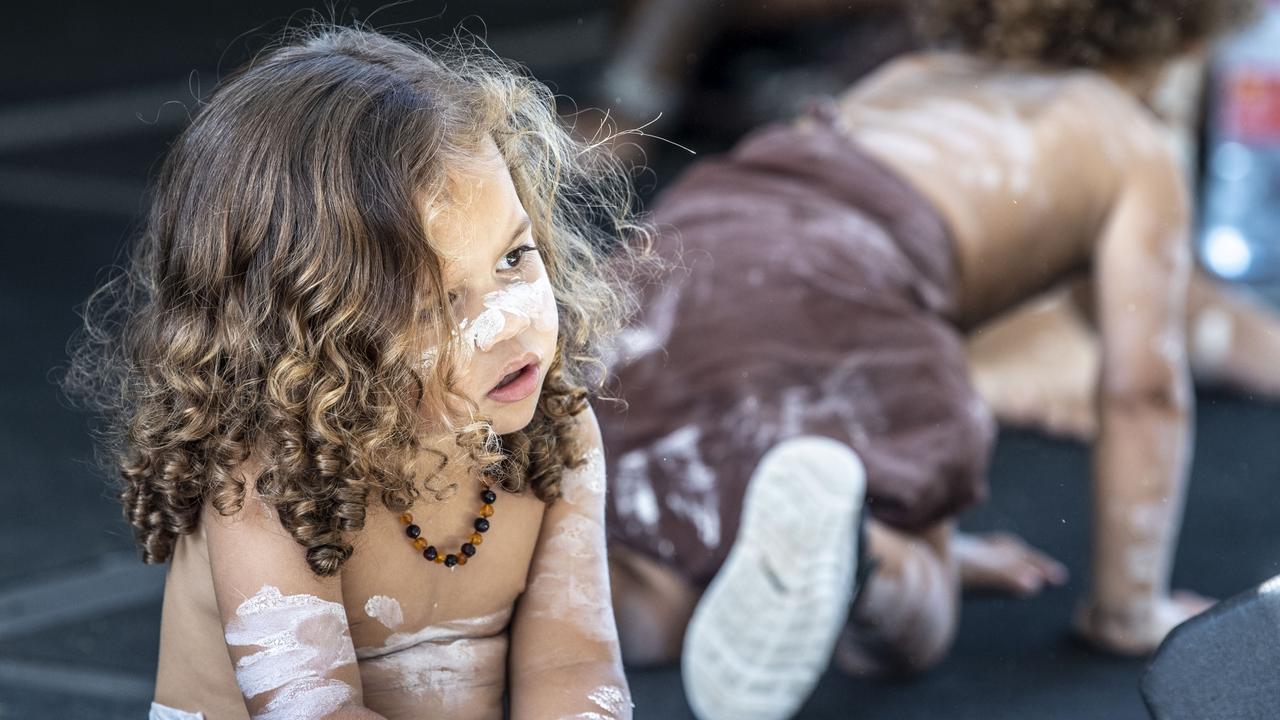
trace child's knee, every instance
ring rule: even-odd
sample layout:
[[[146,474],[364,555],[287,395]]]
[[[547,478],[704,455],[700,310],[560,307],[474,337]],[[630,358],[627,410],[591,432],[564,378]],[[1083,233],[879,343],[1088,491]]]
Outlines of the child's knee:
[[[865,488],[866,474],[862,461],[855,451],[842,442],[822,436],[807,435],[787,439],[772,447],[760,462],[759,471],[766,472],[775,469],[796,469],[811,468],[825,475],[848,478],[860,492]]]

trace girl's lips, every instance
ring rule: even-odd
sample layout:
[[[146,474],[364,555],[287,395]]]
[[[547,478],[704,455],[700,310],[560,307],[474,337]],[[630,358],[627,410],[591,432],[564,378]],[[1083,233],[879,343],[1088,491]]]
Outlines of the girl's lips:
[[[496,387],[486,395],[490,399],[499,402],[508,403],[523,400],[533,393],[537,386],[539,365],[535,363],[528,363],[518,370],[513,378]]]

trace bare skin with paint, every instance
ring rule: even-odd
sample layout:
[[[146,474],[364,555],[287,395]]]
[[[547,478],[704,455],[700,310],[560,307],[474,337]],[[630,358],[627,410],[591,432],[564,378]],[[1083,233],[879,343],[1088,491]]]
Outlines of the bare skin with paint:
[[[425,560],[407,539],[399,518],[371,499],[364,529],[352,537],[354,552],[337,576],[321,578],[311,573],[304,552],[255,494],[252,480],[261,467],[252,460],[239,470],[247,485],[243,510],[228,519],[206,506],[199,531],[178,540],[166,585],[156,702],[222,719],[261,716],[284,691],[278,688],[243,696],[277,682],[269,679],[247,689],[238,681],[234,665],[283,643],[299,656],[322,658],[294,689],[305,692],[322,684],[350,689],[343,705],[322,715],[300,704],[276,718],[502,718],[504,691],[510,693],[512,718],[568,717],[590,713],[616,719],[631,718],[631,704],[611,616],[602,524],[605,477],[566,473],[564,499],[548,506],[532,494],[499,492],[491,527],[473,560],[454,571]],[[453,208],[430,219],[459,318],[486,318],[458,388],[477,403],[500,435],[529,423],[556,345],[555,313],[545,313],[545,270],[536,254],[518,249],[536,243],[506,167],[492,146],[476,169],[455,179]],[[481,480],[455,455],[438,482],[457,489],[436,499],[428,492],[410,509],[427,540],[448,553],[467,541],[480,505]],[[486,396],[513,362],[525,358],[537,363],[537,388],[523,401],[499,402]],[[549,605],[570,590],[607,603],[586,621]],[[600,438],[593,412],[579,414],[580,446],[599,450]],[[245,623],[245,612],[265,602],[286,606],[268,622]],[[554,553],[566,537],[574,539],[575,557],[568,561]],[[436,469],[438,457],[423,453],[422,474]],[[306,633],[314,617],[324,618],[326,633]],[[450,453],[453,440],[440,436],[434,446]],[[276,635],[293,632],[287,643]]]
[[[1098,426],[1097,384],[1101,351],[1088,278],[1080,278],[980,327],[969,337],[968,354],[974,385],[1002,422],[1088,443],[1096,437]],[[1280,315],[1243,288],[1231,287],[1195,269],[1188,286],[1185,338],[1187,355],[1195,382],[1227,388],[1257,398],[1280,400]]]
[[[1081,601],[1076,627],[1095,644],[1120,653],[1151,652],[1174,625],[1208,606],[1201,597],[1171,593],[1168,586],[1188,474],[1191,400],[1184,334],[1189,269],[1189,200],[1177,159],[1155,117],[1136,98],[1154,85],[1155,72],[1059,71],[999,64],[959,54],[923,53],[893,61],[840,97],[838,115],[851,139],[912,183],[945,217],[957,244],[958,325],[969,330],[1076,275],[1090,276],[1101,350],[1096,381],[1100,433],[1094,459],[1094,528],[1090,594]],[[876,638],[859,646],[857,637],[842,643],[842,667],[860,672],[919,671],[940,659],[954,631],[960,578],[1018,592],[1064,581],[1063,568],[1020,542],[974,537],[959,549],[948,526],[909,536],[872,521],[869,527],[870,553],[882,561],[851,621],[873,628]],[[642,663],[669,660],[699,593],[657,563],[627,552],[614,552],[615,604],[628,657]],[[1134,508],[1143,508],[1147,522],[1139,534],[1128,519]],[[1134,572],[1133,552],[1143,555],[1144,571]],[[675,627],[664,635],[653,633],[666,622]]]
[[[1089,277],[1080,276],[974,329],[967,349],[975,386],[1001,422],[1083,441],[1092,441],[1097,432],[1098,412],[1096,393],[1101,351]],[[1280,399],[1280,314],[1243,286],[1224,284],[1195,267],[1188,283],[1185,341],[1190,366],[1196,382],[1220,386],[1254,397]],[[1195,177],[1196,127],[1202,107],[1205,54],[1198,50],[1172,62],[1143,102],[1162,120],[1167,140],[1180,160],[1187,178]]]
[[[1189,374],[1183,339],[1189,269],[1189,203],[1180,168],[1156,118],[1135,99],[1154,85],[1154,74],[1126,73],[1107,78],[1092,72],[1056,72],[1003,66],[965,56],[928,54],[895,62],[842,98],[842,115],[853,137],[918,187],[947,217],[959,250],[960,323],[973,327],[1075,273],[1086,272],[1091,279],[1102,351],[1097,384],[1100,430],[1095,453],[1093,558],[1090,596],[1083,600],[1076,627],[1098,644],[1123,653],[1150,652],[1175,624],[1206,607],[1202,599],[1171,594],[1168,586],[1187,479],[1190,442]],[[994,193],[976,188],[966,172],[975,156],[900,125],[895,127],[863,111],[870,106],[883,116],[924,113],[919,97],[944,98],[986,116],[1000,118],[1008,132],[973,133],[979,153],[1009,178],[1027,172],[1035,180],[1026,187],[1011,180]],[[896,153],[871,138],[897,132],[933,148],[937,155],[928,161]],[[1139,534],[1123,517],[1136,507],[1157,508],[1145,532]],[[1139,550],[1149,562],[1144,573],[1135,573],[1129,558]],[[1037,202],[1035,192],[1053,201]]]

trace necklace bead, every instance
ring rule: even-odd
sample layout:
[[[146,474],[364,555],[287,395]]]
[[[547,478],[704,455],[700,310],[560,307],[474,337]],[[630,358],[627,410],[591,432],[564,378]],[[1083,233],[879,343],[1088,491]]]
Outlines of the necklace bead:
[[[495,511],[493,505],[497,499],[497,494],[486,487],[480,494],[482,505],[473,524],[475,532],[470,533],[467,541],[461,544],[458,553],[442,554],[435,546],[427,544],[426,538],[422,536],[422,528],[414,522],[413,515],[408,511],[399,514],[399,520],[405,527],[405,533],[411,540],[415,550],[421,552],[425,560],[451,568],[467,564],[468,560],[476,555],[478,546],[483,542],[483,534],[492,526],[487,518],[492,517]]]

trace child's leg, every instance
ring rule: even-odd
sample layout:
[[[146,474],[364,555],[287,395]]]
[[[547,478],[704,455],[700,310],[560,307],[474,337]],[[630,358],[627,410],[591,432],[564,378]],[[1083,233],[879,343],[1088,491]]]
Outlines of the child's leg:
[[[862,589],[835,652],[836,665],[849,674],[867,676],[911,674],[926,670],[944,658],[953,638],[958,618],[959,594],[959,568],[952,547],[953,523],[945,522],[918,535],[901,532],[873,520],[868,522],[868,554],[877,564],[866,586]]]
[[[633,667],[672,664],[679,660],[685,629],[701,592],[671,569],[648,557],[615,543],[608,547],[613,606],[618,628],[624,663]]]
[[[1189,356],[1193,372],[1198,379],[1222,383],[1238,390],[1268,398],[1280,398],[1280,314],[1243,288],[1231,287],[1198,271],[1190,277],[1187,312]]]
[[[614,544],[608,548],[614,610],[620,636],[624,660],[631,668],[678,663],[684,631],[700,592],[672,569],[622,545]],[[972,533],[956,532],[950,544],[958,569],[963,590],[998,591],[1026,597],[1048,586],[1064,584],[1068,573],[1061,564],[1016,536],[1005,533]],[[877,536],[876,544],[885,545],[884,528],[872,520],[868,532]],[[886,555],[899,556],[891,550]]]
[[[1089,298],[1089,281],[1078,279],[979,328],[967,340],[967,354],[974,385],[1002,423],[1037,428],[1052,435],[1092,441],[1097,427],[1096,388],[1101,356]],[[1246,289],[1227,285],[1198,270],[1191,274],[1187,301],[1187,343],[1192,371],[1198,381],[1217,382],[1237,390],[1269,399],[1280,398],[1280,314]]]
[[[982,326],[970,334],[965,345],[973,386],[1002,423],[1018,427],[1029,427],[1054,435],[1089,441],[1095,436],[1097,428],[1095,395],[1100,359],[1096,331],[1086,311],[1077,304],[1079,282],[1063,286]]]

